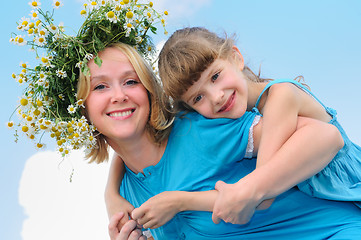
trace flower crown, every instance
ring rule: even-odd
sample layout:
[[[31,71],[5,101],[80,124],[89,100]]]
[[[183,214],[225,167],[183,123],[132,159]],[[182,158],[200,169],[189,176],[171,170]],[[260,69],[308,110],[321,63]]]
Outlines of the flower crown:
[[[16,142],[18,138],[18,129],[31,139],[41,136],[35,145],[39,148],[43,148],[42,136],[47,133],[56,140],[58,153],[59,151],[64,158],[71,150],[83,148],[88,152],[96,146],[95,129],[81,113],[84,106],[84,100],[76,98],[76,90],[80,70],[86,75],[90,73],[86,62],[92,59],[100,66],[102,61],[96,54],[110,44],[116,42],[122,42],[134,46],[147,60],[151,60],[155,49],[151,40],[147,34],[149,30],[155,34],[157,30],[154,25],[159,22],[165,27],[164,16],[169,14],[165,11],[161,14],[154,10],[152,2],[140,3],[136,0],[88,0],[80,14],[86,18],[84,22],[76,36],[65,35],[65,27],[61,25],[56,26],[53,22],[54,10],[51,12],[42,10],[40,0],[33,0],[28,3],[32,8],[30,18],[24,17],[20,19],[17,29],[23,32],[23,36],[12,33],[10,42],[17,45],[30,47],[34,52],[39,63],[36,67],[32,68],[25,62],[20,62],[21,73],[17,74],[13,73],[12,77],[21,85],[26,85],[17,110],[20,120],[18,124],[8,121],[8,127],[12,128],[16,127],[15,132]],[[54,9],[63,5],[61,1],[53,0]],[[26,41],[25,34],[31,39]]]

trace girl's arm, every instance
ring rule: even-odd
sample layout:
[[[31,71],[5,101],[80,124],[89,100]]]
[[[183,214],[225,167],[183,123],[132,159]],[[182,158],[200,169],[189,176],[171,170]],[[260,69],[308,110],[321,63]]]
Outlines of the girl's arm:
[[[130,213],[134,208],[130,203],[119,194],[119,190],[122,179],[125,171],[124,164],[121,158],[115,153],[114,153],[109,170],[109,173],[107,182],[104,195],[105,201],[106,206],[109,219],[116,213],[123,212],[124,214],[123,218],[119,222],[118,229],[120,230],[123,225],[129,220]]]
[[[275,197],[302,181],[317,173],[325,167],[343,146],[343,141],[341,135],[335,126],[314,119],[298,117],[296,131],[269,160],[263,163],[252,172],[234,184],[227,184],[220,182],[215,185],[219,193],[214,206],[212,219],[216,224],[222,219],[227,222],[238,224],[244,224],[248,222],[252,216],[257,206],[264,200]],[[257,134],[258,130],[253,133]]]
[[[214,203],[218,193],[214,189],[209,191],[199,192],[171,191],[163,192],[149,199],[138,208],[134,209],[131,215],[133,219],[137,220],[138,224],[142,225],[144,229],[150,228],[152,229],[157,228],[163,225],[173,218],[175,214],[179,212],[186,211],[212,211],[213,209]]]

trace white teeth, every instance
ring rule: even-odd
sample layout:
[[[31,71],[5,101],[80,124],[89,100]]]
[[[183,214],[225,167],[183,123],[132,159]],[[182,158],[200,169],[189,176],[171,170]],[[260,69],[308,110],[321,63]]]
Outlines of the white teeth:
[[[122,117],[130,115],[132,112],[130,109],[129,111],[121,112],[116,112],[109,114],[109,116],[114,117]]]

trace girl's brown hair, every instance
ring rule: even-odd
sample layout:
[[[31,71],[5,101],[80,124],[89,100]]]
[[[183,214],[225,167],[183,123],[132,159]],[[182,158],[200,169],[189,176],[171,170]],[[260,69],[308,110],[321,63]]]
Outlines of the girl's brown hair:
[[[233,47],[235,44],[235,39],[226,37],[222,38],[216,34],[204,28],[198,27],[179,29],[167,40],[160,53],[158,62],[159,74],[163,84],[164,90],[174,101],[174,106],[180,110],[191,110],[186,104],[181,101],[181,96],[197,81],[198,81],[203,71],[204,71],[217,59],[227,59],[233,56]],[[249,68],[245,66],[243,72],[246,77],[253,81],[264,81],[265,79],[260,78],[259,75],[254,74]]]
[[[135,49],[131,46],[121,43],[116,43],[107,47],[110,48],[116,48],[123,52],[128,58],[135,70],[141,82],[147,90],[150,104],[150,114],[148,122],[146,126],[151,136],[155,142],[160,144],[168,138],[171,128],[172,123],[174,118],[171,112],[171,106],[169,100],[164,93],[159,80],[156,77],[150,66],[149,66]],[[90,162],[95,162],[100,163],[108,159],[108,151],[109,147],[106,141],[106,137],[99,132],[96,137],[98,147],[91,150],[86,156],[86,158],[90,158]],[[80,78],[78,84],[78,90],[77,95],[79,99],[83,99],[86,101],[90,91],[90,77],[80,73]],[[86,110],[83,114],[87,117]]]

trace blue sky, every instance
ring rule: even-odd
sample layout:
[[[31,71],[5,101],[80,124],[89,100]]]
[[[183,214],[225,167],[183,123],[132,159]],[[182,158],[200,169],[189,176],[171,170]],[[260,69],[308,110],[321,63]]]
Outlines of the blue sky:
[[[361,117],[359,91],[361,87],[361,0],[323,0],[315,1],[311,0],[293,1],[282,0],[226,1],[204,0],[195,1],[183,0],[178,3],[168,0],[153,0],[158,9],[169,11],[167,30],[170,34],[179,28],[191,26],[203,26],[221,34],[225,32],[237,35],[237,44],[244,56],[246,63],[257,72],[262,65],[262,76],[274,78],[293,78],[302,74],[313,91],[325,104],[336,109],[339,114],[338,118],[353,141],[361,146],[361,127],[357,124]],[[18,99],[22,92],[11,76],[12,72],[19,73],[19,61],[29,61],[30,65],[33,58],[26,48],[9,44],[10,32],[16,32],[16,21],[30,12],[28,0],[5,1],[1,19],[1,44],[2,56],[0,73],[4,88],[0,97],[2,109],[1,117],[2,127],[0,127],[2,153],[0,173],[0,189],[2,193],[0,208],[0,238],[13,240],[58,239],[48,236],[42,235],[41,225],[45,228],[49,222],[55,223],[54,234],[65,239],[85,239],[83,235],[76,235],[83,229],[90,233],[91,239],[102,239],[96,236],[107,236],[105,210],[103,205],[92,204],[90,211],[83,213],[84,209],[88,209],[87,200],[99,197],[98,202],[102,202],[102,188],[105,182],[107,165],[82,165],[82,154],[74,155],[73,165],[77,174],[75,183],[68,184],[67,166],[59,166],[59,160],[53,152],[55,145],[49,144],[46,152],[38,152],[28,140],[22,139],[16,144],[11,131],[7,129],[5,124],[16,107]],[[63,0],[64,6],[58,10],[59,21],[75,29],[81,24],[80,10],[84,1],[76,0]],[[85,219],[90,217],[100,215],[98,227],[87,227]],[[155,43],[159,43],[167,38],[164,34],[154,37]],[[41,0],[42,6],[49,6],[53,1]],[[84,199],[69,201],[72,197],[80,199],[83,195]],[[36,228],[29,232],[30,226],[40,226]],[[71,220],[72,215],[77,215],[76,220]],[[72,238],[62,234],[68,232]],[[66,220],[58,222],[59,218]]]

